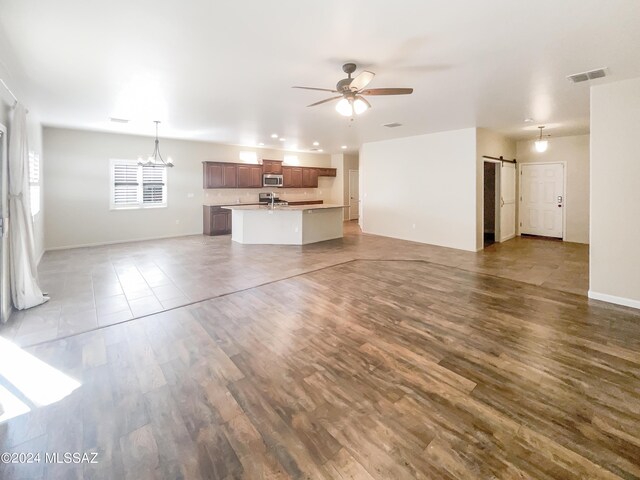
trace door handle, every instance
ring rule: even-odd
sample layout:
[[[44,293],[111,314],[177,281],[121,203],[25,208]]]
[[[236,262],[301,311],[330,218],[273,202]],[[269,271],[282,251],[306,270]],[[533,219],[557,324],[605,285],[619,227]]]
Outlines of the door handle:
[[[503,207],[505,204],[503,197],[501,197],[500,202],[501,207]]]
[[[563,196],[558,196],[557,198],[559,204],[560,202],[560,205],[563,201]]]

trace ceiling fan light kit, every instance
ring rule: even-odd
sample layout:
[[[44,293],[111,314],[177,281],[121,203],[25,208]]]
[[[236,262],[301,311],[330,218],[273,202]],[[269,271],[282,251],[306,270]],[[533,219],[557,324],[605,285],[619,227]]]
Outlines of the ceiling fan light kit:
[[[338,113],[346,117],[351,117],[362,114],[371,108],[371,104],[363,97],[366,95],[399,95],[412,94],[413,88],[391,88],[365,89],[375,76],[374,72],[364,71],[352,79],[352,75],[356,69],[355,63],[345,63],[341,69],[349,76],[341,80],[337,83],[335,89],[295,86],[293,88],[309,90],[325,91],[339,94],[333,97],[310,104],[309,107],[315,106],[336,100],[339,100],[335,108]]]

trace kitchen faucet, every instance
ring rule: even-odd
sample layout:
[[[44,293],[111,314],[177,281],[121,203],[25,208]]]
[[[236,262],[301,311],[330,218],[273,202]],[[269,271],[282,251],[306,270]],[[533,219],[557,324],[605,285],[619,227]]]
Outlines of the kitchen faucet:
[[[275,193],[273,192],[271,192],[271,209],[274,209],[275,205]]]

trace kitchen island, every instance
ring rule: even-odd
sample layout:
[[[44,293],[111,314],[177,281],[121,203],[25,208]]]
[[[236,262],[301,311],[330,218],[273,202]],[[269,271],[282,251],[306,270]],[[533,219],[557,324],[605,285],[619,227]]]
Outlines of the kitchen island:
[[[343,237],[343,205],[321,204],[319,205],[277,205],[273,207],[262,205],[234,205],[221,207],[232,211],[232,240],[239,243],[248,244],[303,245]]]

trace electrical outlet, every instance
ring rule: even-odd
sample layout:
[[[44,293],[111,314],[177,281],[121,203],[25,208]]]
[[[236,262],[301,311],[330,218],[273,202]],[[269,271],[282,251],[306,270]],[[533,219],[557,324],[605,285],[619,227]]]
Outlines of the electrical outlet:
[[[180,224],[180,220],[178,219],[177,218],[175,223],[177,224]]]
[[[416,228],[416,224],[414,222],[412,225],[413,230],[414,229]]]
[[[194,193],[188,193],[187,196],[187,198],[194,198]]]

